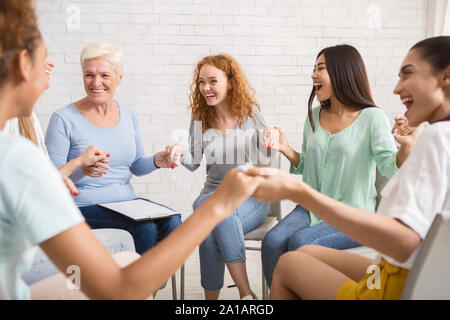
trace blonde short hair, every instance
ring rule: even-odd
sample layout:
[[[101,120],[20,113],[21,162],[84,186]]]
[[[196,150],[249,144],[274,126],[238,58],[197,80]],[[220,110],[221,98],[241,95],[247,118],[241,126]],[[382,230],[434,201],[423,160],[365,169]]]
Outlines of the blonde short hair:
[[[105,42],[97,42],[87,45],[82,51],[80,57],[80,63],[83,68],[84,61],[90,59],[100,57],[104,59],[110,63],[119,76],[121,76],[123,72],[123,62],[124,60],[123,51],[121,47]]]

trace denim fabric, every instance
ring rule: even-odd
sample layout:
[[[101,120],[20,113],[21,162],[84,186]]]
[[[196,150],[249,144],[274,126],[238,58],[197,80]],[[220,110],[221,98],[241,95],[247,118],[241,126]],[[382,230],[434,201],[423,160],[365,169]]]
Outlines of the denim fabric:
[[[224,278],[224,270],[225,264],[240,262],[245,261],[246,257],[245,252],[245,247],[244,234],[260,226],[267,216],[270,207],[270,203],[261,203],[250,197],[229,217],[222,221],[207,237],[199,247],[199,253],[201,272],[201,284],[204,289],[213,291],[219,289],[223,286]],[[194,210],[204,202],[212,193],[202,194],[194,201],[193,206]]]
[[[181,216],[172,216],[167,218],[157,219],[149,221],[137,221],[108,209],[96,205],[80,207],[79,208],[86,221],[92,229],[110,228],[126,230],[132,235],[137,253],[142,254],[154,246],[176,228],[181,222]]]
[[[272,276],[278,261],[281,255],[288,251],[293,251],[302,246],[310,244],[320,245],[326,247],[337,249],[346,249],[356,247],[360,245],[323,221],[320,223],[311,227],[310,213],[298,204],[295,209],[284,218],[274,227],[268,232],[263,240],[261,256],[263,269],[269,287],[272,281]]]

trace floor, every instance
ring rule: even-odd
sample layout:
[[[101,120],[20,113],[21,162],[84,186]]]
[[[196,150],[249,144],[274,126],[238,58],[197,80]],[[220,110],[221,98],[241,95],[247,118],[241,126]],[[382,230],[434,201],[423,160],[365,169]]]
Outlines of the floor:
[[[187,260],[185,264],[185,300],[204,300],[204,293],[200,283],[200,270],[198,252],[198,247],[191,256]],[[262,274],[260,252],[252,250],[247,250],[247,272],[251,288],[260,300],[262,297]],[[225,272],[224,284],[219,299],[222,300],[234,300],[239,299],[239,294],[237,288],[227,288],[227,286],[232,285],[233,282],[227,270]],[[377,252],[370,248],[364,246],[346,250],[346,251],[364,256],[368,258],[373,259],[377,256]],[[172,300],[172,286],[170,280],[166,287],[158,292],[156,300]],[[176,275],[177,279],[177,298],[180,299],[180,271],[178,271]],[[260,242],[251,241],[247,241],[245,245],[253,247],[259,247]]]
[[[204,300],[204,291],[200,284],[200,269],[198,253],[198,247],[185,262],[185,300]],[[251,288],[260,299],[262,296],[262,275],[260,255],[260,251],[247,250],[247,272]],[[239,294],[236,287],[230,288],[226,288],[234,283],[226,269],[225,273],[224,284],[219,299],[222,300],[232,300],[239,299]],[[156,296],[156,300],[172,300],[172,285],[170,280],[164,289],[160,290]],[[176,273],[177,291],[177,298],[180,299],[180,270]],[[257,246],[258,242],[249,242],[247,243],[253,246]]]
[[[200,268],[197,248],[187,260],[185,264],[185,300],[204,300],[204,291],[200,284]],[[260,300],[262,297],[262,273],[260,253],[259,251],[247,250],[247,272],[251,288]],[[224,288],[222,288],[219,300],[232,300],[239,299],[239,294],[236,287],[231,288],[227,288],[227,286],[234,284],[227,270],[225,268]],[[159,291],[156,297],[156,300],[172,300],[172,286],[170,280],[164,289]],[[291,212],[294,208],[295,204],[287,200],[285,201],[281,201],[281,213]],[[176,275],[177,281],[177,298],[180,299],[180,271],[178,271]],[[260,242],[254,241],[246,241],[246,245],[252,247],[260,247]]]

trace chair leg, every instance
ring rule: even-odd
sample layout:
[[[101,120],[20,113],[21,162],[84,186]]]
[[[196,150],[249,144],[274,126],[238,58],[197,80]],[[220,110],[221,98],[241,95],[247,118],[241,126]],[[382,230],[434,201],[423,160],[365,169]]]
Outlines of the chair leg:
[[[264,274],[264,272],[262,272],[262,298],[263,300],[267,300],[268,298],[268,291],[267,284]]]
[[[171,279],[172,285],[172,290],[173,300],[177,300],[177,296],[176,283],[176,275],[174,274]]]
[[[180,300],[184,300],[184,296],[185,274],[185,269],[184,271],[185,265],[183,264],[181,268],[180,287]]]

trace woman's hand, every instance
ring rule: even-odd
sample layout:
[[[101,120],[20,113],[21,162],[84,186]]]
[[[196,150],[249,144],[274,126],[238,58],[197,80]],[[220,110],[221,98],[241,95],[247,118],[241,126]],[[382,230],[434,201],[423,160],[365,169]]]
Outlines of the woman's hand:
[[[423,131],[424,127],[423,123],[417,127],[413,127],[409,126],[406,118],[402,117],[396,117],[394,126],[392,130],[395,140],[403,147],[411,148],[415,143],[419,134]]]
[[[203,203],[208,203],[213,207],[220,210],[214,210],[220,219],[224,219],[237,209],[243,202],[253,195],[259,184],[263,179],[261,176],[255,175],[249,175],[239,169],[232,169],[227,173],[219,186],[211,197]]]
[[[59,171],[63,177],[67,177],[71,175],[77,169],[81,168],[82,172],[87,175],[93,177],[100,177],[104,174],[106,174],[109,169],[107,157],[108,159],[109,154],[105,153],[95,146],[91,145],[79,156],[76,158],[71,160],[62,166],[58,168]]]
[[[268,149],[273,149],[277,151],[279,151],[283,153],[288,147],[288,140],[286,135],[281,128],[274,126],[275,127],[270,127],[265,129],[263,135],[263,143],[267,150]]]
[[[78,158],[79,158],[81,162],[81,169],[83,173],[91,177],[98,178],[103,176],[111,168],[106,164],[110,161],[107,159],[110,155],[102,151],[94,145],[90,145]]]
[[[78,191],[72,180],[69,177],[62,175],[63,180],[65,184],[72,196],[78,196]]]
[[[91,177],[95,178],[99,178],[106,174],[107,172],[110,168],[107,164],[109,161],[106,159],[99,161],[94,164],[90,166],[82,167],[81,169],[84,174]]]
[[[281,200],[288,199],[292,200],[293,196],[296,191],[301,191],[303,182],[296,179],[287,173],[275,168],[265,167],[261,168],[250,166],[248,166],[247,175],[254,176],[258,176],[264,179],[259,184],[253,195],[255,199],[261,202],[279,201]]]
[[[181,157],[184,151],[184,150],[183,146],[177,144],[175,145],[166,146],[165,150],[157,153],[156,155],[155,153],[154,159],[156,166],[160,167],[161,168],[170,168],[174,169],[174,168],[179,166],[180,164]]]
[[[79,158],[81,162],[81,166],[83,167],[87,167],[93,165],[94,165],[99,162],[107,163],[110,162],[106,159],[110,156],[109,154],[104,152],[95,146],[91,144],[79,157]]]

